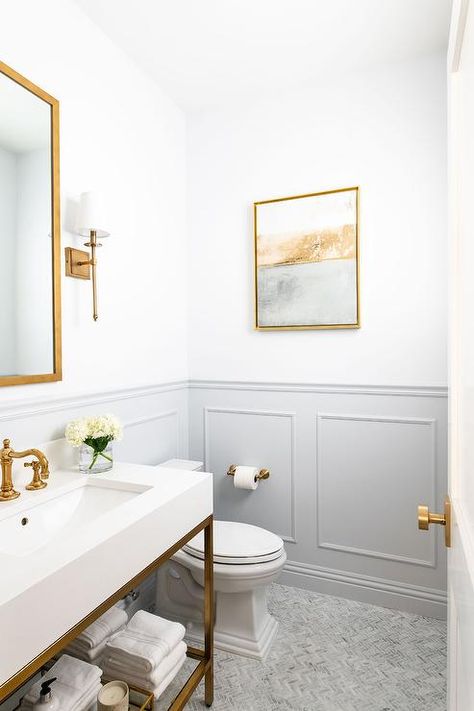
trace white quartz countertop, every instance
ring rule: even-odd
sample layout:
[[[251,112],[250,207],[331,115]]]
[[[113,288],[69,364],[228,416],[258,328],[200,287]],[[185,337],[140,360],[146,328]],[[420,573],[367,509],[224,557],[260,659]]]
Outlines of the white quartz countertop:
[[[50,541],[27,555],[13,555],[9,553],[8,541],[4,541],[0,551],[1,576],[0,581],[0,605],[35,584],[72,560],[78,558],[101,542],[126,528],[172,499],[179,499],[180,495],[207,480],[212,480],[212,474],[125,463],[114,463],[113,469],[106,473],[96,476],[80,473],[77,468],[53,471],[50,475],[47,488],[37,491],[29,491],[20,486],[21,496],[13,502],[0,502],[0,526],[5,519],[15,517],[18,521],[18,535],[22,535],[21,519],[33,513],[36,507],[84,484],[121,482],[128,489],[137,489],[137,496],[113,509],[100,514],[90,522],[81,522],[76,529],[56,538],[53,531]]]

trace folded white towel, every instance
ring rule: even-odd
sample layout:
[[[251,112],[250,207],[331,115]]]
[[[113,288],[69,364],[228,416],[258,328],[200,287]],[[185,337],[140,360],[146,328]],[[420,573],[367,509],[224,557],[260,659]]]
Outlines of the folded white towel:
[[[186,654],[181,659],[170,672],[168,675],[158,687],[153,690],[154,695],[156,700],[159,698],[174,679],[179,672],[184,663],[186,659]]]
[[[86,709],[94,708],[97,700],[98,693],[102,686],[98,681],[94,686],[83,693],[78,689],[74,689],[58,680],[52,686],[52,693],[59,703],[59,707],[60,711],[83,711]],[[20,707],[21,711],[30,711],[39,698],[39,689],[35,697],[31,700],[29,692],[23,699]]]
[[[83,643],[80,642],[77,638],[64,649],[64,653],[69,654],[74,657],[81,659],[84,661],[92,663],[98,663],[98,661],[102,655],[106,647],[107,641],[126,628],[123,626],[113,635],[108,636],[105,640],[95,647],[91,649],[86,649]]]
[[[97,663],[101,657],[106,647],[107,639],[99,645],[91,650],[85,650],[80,646],[75,644],[74,642],[70,644],[65,648],[64,653],[68,654],[74,657],[90,663]]]
[[[91,650],[105,641],[113,634],[126,625],[128,621],[128,616],[125,610],[114,606],[108,610],[99,618],[82,632],[75,640],[75,643],[85,650]]]
[[[124,664],[132,673],[146,674],[152,672],[183,638],[185,633],[185,627],[179,623],[172,622],[153,614],[140,610],[132,618],[125,629],[107,642],[105,654],[109,657],[113,655],[116,661]]]
[[[83,700],[89,698],[92,689],[96,689],[100,684],[100,678],[103,670],[98,667],[64,654],[50,669],[47,678],[58,678],[54,685],[54,691],[63,702],[65,711],[78,711],[87,707]],[[22,703],[31,706],[39,699],[41,684],[47,679],[43,678],[33,684],[25,696]],[[63,711],[63,705],[60,710]]]
[[[104,675],[108,678],[119,678],[133,685],[143,688],[152,690],[160,686],[177,664],[186,656],[187,646],[185,642],[180,642],[170,654],[166,656],[158,666],[153,671],[148,674],[140,674],[133,672],[113,656],[104,657],[102,664]]]

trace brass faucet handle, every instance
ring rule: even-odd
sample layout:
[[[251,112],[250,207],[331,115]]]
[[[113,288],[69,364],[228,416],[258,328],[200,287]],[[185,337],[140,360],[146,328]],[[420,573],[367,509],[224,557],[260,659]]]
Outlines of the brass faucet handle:
[[[10,439],[6,438],[4,439],[3,440],[3,448],[0,452],[2,458],[7,458],[9,457],[12,450],[11,451],[10,443]]]
[[[48,485],[41,478],[40,470],[41,468],[41,463],[37,460],[32,460],[34,461],[24,463],[24,467],[33,467],[33,479],[26,487],[27,490],[37,490],[45,488]]]

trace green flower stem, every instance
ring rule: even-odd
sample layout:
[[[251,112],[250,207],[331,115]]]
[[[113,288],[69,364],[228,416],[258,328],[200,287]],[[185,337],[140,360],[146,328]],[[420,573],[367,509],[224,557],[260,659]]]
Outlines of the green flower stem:
[[[94,453],[92,457],[91,462],[88,468],[90,470],[93,468],[99,456],[101,456],[111,462],[113,462],[113,458],[105,453],[104,451],[107,446],[113,438],[107,437],[96,438],[96,439],[89,438],[84,442],[92,449]]]

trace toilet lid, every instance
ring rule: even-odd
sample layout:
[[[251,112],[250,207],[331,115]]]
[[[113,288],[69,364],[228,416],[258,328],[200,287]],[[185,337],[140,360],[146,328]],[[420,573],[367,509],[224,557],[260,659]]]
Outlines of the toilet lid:
[[[214,562],[228,564],[248,564],[265,562],[274,560],[280,556],[283,548],[283,540],[275,534],[256,526],[237,522],[214,521]],[[196,558],[204,559],[204,535],[202,531],[183,547],[186,552]]]

